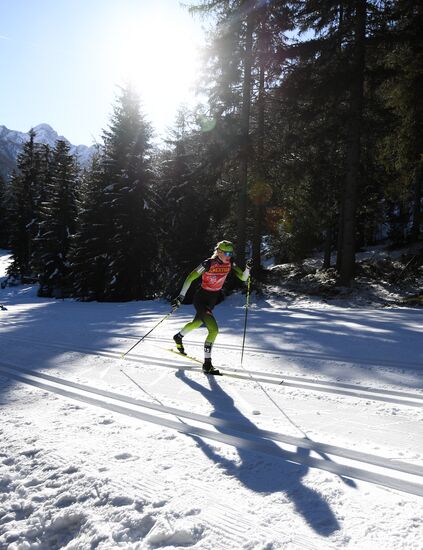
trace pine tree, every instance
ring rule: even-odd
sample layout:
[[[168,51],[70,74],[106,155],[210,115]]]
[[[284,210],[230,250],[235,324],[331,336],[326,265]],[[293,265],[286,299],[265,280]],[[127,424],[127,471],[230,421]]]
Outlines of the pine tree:
[[[112,300],[144,299],[156,294],[156,266],[155,262],[157,247],[152,208],[151,128],[141,113],[139,99],[130,86],[120,89],[120,94],[115,103],[109,126],[103,133],[103,143],[93,161],[91,168],[83,175],[78,203],[77,229],[72,243],[71,262],[74,294],[81,299]]]
[[[208,49],[206,72],[207,83],[205,87],[208,91],[211,110],[218,126],[222,126],[222,119],[226,119],[224,123],[230,130],[227,143],[228,155],[236,164],[236,171],[230,169],[232,181],[236,180],[237,194],[235,206],[236,212],[236,253],[240,264],[244,261],[247,235],[248,183],[251,156],[250,113],[251,115],[253,51],[253,35],[256,24],[256,3],[252,0],[233,0],[229,2],[223,0],[215,2],[205,1],[190,8],[193,13],[213,14],[216,20],[215,31]]]
[[[287,32],[293,30],[293,15],[289,2],[267,3],[258,2],[255,8],[255,17],[256,21],[253,48],[253,77],[251,119],[251,141],[253,154],[249,182],[249,197],[251,205],[250,221],[252,237],[253,272],[257,277],[261,268],[261,245],[263,231],[270,231],[266,224],[265,216],[267,205],[272,201],[275,207],[281,184],[278,178],[272,177],[272,171],[275,155],[275,120],[282,119],[278,102],[275,102],[275,92],[278,88],[287,70],[287,53],[288,45]],[[276,138],[276,143],[280,143],[280,133]]]
[[[43,217],[43,213],[44,205],[47,201],[52,188],[51,181],[51,158],[52,152],[50,146],[45,144],[37,144],[38,165],[37,172],[37,177],[38,183],[34,191],[33,204],[34,217],[36,222],[33,226],[34,229],[32,239],[32,250],[30,260],[30,264],[31,272],[38,276],[45,266],[40,257],[42,253],[40,249],[40,234]]]
[[[109,127],[104,133],[104,154],[102,158],[105,179],[104,196],[104,212],[109,225],[105,289],[105,296],[111,300],[141,299],[154,295],[155,286],[153,262],[156,252],[156,235],[152,224],[151,195],[150,185],[152,180],[151,163],[151,127],[145,120],[140,110],[139,98],[129,86],[122,89],[114,110]]]
[[[418,4],[400,0],[394,3],[390,14],[391,24],[385,40],[387,44],[383,52],[383,56],[379,63],[384,65],[387,74],[379,89],[381,95],[391,116],[389,127],[385,127],[384,135],[380,139],[379,159],[390,177],[386,192],[389,208],[388,212],[392,227],[391,235],[397,240],[410,239],[415,242],[419,237],[422,223],[423,169],[423,108],[421,97],[423,86],[423,43],[422,39],[423,17],[423,8]]]
[[[366,0],[357,0],[353,20],[353,36],[350,47],[351,63],[351,76],[349,94],[349,106],[350,110],[348,124],[345,187],[343,195],[341,237],[341,257],[339,273],[340,283],[345,286],[349,286],[354,276],[356,245],[356,217],[360,172],[362,125],[363,116],[365,55],[367,4]]]
[[[9,232],[7,214],[7,193],[6,184],[2,176],[0,174],[0,248],[7,248],[9,244]]]
[[[236,181],[237,199],[233,207],[236,211],[237,256],[241,264],[244,258],[247,239],[253,236],[255,268],[260,266],[261,219],[265,203],[271,193],[269,176],[266,172],[264,154],[268,150],[265,127],[268,111],[265,106],[265,98],[268,93],[267,89],[275,85],[282,73],[282,66],[275,52],[283,48],[285,30],[292,28],[291,16],[288,2],[266,3],[250,0],[204,2],[190,9],[195,12],[213,14],[216,22],[212,39],[207,51],[207,61],[202,87],[208,93],[211,112],[216,121],[215,134],[221,131],[221,136],[225,138],[226,160],[223,180],[231,182],[231,187]],[[248,201],[248,197],[253,198],[253,204]],[[247,213],[252,209],[250,219]]]
[[[334,179],[331,185],[335,191],[334,198],[339,217],[337,266],[339,273],[339,282],[344,285],[350,285],[354,275],[355,255],[362,231],[358,224],[359,216],[366,218],[366,227],[370,228],[374,225],[369,218],[377,213],[377,201],[381,194],[378,188],[383,179],[375,168],[374,151],[379,129],[371,127],[370,120],[378,117],[369,100],[374,77],[369,71],[369,51],[373,53],[386,37],[386,31],[389,27],[384,4],[368,0],[340,2],[326,0],[318,5],[311,0],[306,2],[295,2],[297,24],[302,32],[307,31],[311,36],[297,45],[299,62],[306,61],[313,71],[326,58],[326,68],[314,74],[318,77],[317,85],[322,78],[328,82],[328,97],[336,100],[333,112],[340,114],[336,131],[328,135],[329,140],[337,139],[336,147],[332,149],[343,183],[337,193]],[[323,116],[319,124],[323,129],[328,119]],[[376,202],[369,210],[367,200]]]
[[[266,181],[272,184],[273,192],[270,223],[279,210],[279,230],[276,234],[277,256],[284,261],[300,260],[317,246],[326,245],[326,266],[330,266],[330,254],[337,214],[344,152],[346,110],[345,93],[342,83],[346,78],[345,62],[339,47],[338,38],[315,38],[302,42],[294,41],[290,44],[281,41],[278,51],[282,71],[281,78],[276,79],[269,91],[267,102],[267,116],[271,121],[266,132]],[[300,16],[297,12],[297,24],[302,25]]]
[[[38,232],[37,203],[40,185],[40,148],[34,141],[35,133],[32,129],[29,133],[29,139],[24,145],[22,153],[17,158],[17,171],[12,175],[10,185],[10,205],[9,209],[10,231],[10,246],[12,254],[12,261],[7,272],[21,278],[34,276],[31,269],[31,261],[34,239]]]
[[[157,219],[156,223],[159,245],[159,284],[167,296],[175,295],[180,288],[182,278],[193,268],[193,264],[204,259],[213,245],[214,235],[211,235],[211,227],[215,219],[214,212],[217,191],[216,186],[217,175],[213,155],[208,154],[209,135],[203,133],[197,123],[202,118],[182,107],[178,114],[175,127],[167,141],[168,148],[159,155],[160,166],[158,183],[155,187],[155,210]]]
[[[74,295],[83,300],[96,300],[100,301],[105,299],[105,288],[106,266],[108,245],[107,238],[110,230],[105,208],[104,194],[105,180],[100,151],[97,151],[92,160],[90,169],[85,170],[82,176],[76,199],[77,209],[76,231],[71,243],[70,259],[71,267],[71,277]]]
[[[39,270],[38,276],[40,285],[39,296],[66,296],[70,294],[69,270],[69,252],[72,236],[75,232],[76,216],[76,192],[78,172],[76,160],[70,153],[70,147],[64,140],[58,140],[52,153],[50,171],[51,179],[46,188],[46,196],[41,205],[41,218],[37,243],[37,263]]]

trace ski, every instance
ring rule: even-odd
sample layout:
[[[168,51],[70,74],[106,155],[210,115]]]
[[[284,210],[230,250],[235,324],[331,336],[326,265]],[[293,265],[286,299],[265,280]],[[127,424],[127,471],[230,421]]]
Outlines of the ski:
[[[203,368],[203,373],[207,376],[223,376],[223,372],[222,374],[218,369],[214,369],[214,371],[209,371],[211,372],[205,371]]]
[[[176,350],[170,348],[166,350],[175,354],[188,359],[198,364],[202,365],[203,363],[202,361],[185,353],[182,353]],[[203,369],[202,368],[202,372],[207,375],[216,376],[223,376],[223,373],[222,373],[217,369],[214,370],[218,372],[207,372]]]
[[[259,383],[260,382],[269,383],[277,385],[281,385],[285,383],[285,380],[280,380],[278,381],[261,377],[258,378],[250,375],[247,372],[238,374],[234,372],[222,372],[218,371],[220,372],[219,376],[229,377],[234,379],[250,381]],[[165,350],[181,357],[183,357],[202,366],[203,362],[196,358],[192,356],[178,352],[179,351],[169,348],[162,348],[160,349]],[[222,368],[225,369],[224,365]]]
[[[191,356],[185,353],[182,353],[176,350],[169,348],[168,347],[167,351],[171,352],[177,355],[188,359],[194,362],[202,365],[204,363],[198,359]]]

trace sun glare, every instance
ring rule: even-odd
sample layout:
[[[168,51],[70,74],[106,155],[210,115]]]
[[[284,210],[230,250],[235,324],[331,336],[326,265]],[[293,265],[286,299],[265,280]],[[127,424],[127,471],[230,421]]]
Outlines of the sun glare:
[[[194,96],[193,87],[198,68],[198,39],[191,28],[182,19],[172,20],[162,12],[152,12],[140,20],[127,22],[117,38],[117,46],[114,52],[117,74],[120,81],[130,82],[138,91],[142,100],[144,113],[153,123],[159,131],[172,124],[174,120],[178,106],[183,103],[189,105],[194,102]]]

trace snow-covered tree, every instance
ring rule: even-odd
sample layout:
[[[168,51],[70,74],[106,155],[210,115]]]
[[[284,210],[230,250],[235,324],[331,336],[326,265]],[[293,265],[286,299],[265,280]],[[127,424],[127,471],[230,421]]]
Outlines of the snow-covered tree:
[[[0,248],[7,248],[9,241],[9,231],[8,224],[7,207],[7,203],[6,184],[2,176],[0,174]]]
[[[121,89],[115,105],[108,128],[103,133],[103,143],[90,171],[85,176],[81,192],[77,232],[75,236],[72,255],[72,275],[75,294],[82,299],[115,300],[141,299],[153,295],[156,291],[153,262],[156,254],[156,235],[153,223],[151,196],[152,171],[151,166],[151,128],[142,115],[138,97],[129,86]]]
[[[214,207],[219,198],[216,187],[217,178],[203,135],[196,122],[197,117],[185,108],[181,108],[178,113],[175,126],[167,141],[167,149],[161,152],[159,159],[159,175],[155,191],[155,209],[157,233],[159,240],[158,248],[159,254],[159,283],[162,290],[169,295],[175,294],[181,283],[181,279],[193,268],[193,264],[202,260],[209,251],[214,242],[214,235],[209,234],[214,222]],[[221,200],[217,209],[224,212]]]
[[[32,129],[29,133],[29,139],[25,144],[22,152],[17,159],[17,171],[12,174],[10,185],[9,216],[10,226],[10,246],[12,254],[12,262],[8,269],[8,273],[21,277],[32,276],[31,261],[35,236],[38,232],[38,212],[37,208],[40,188],[40,161],[41,157],[40,148],[34,141],[35,133]]]
[[[69,251],[72,236],[75,232],[76,212],[76,202],[75,198],[78,174],[77,164],[74,156],[70,154],[70,147],[64,140],[58,140],[52,154],[50,170],[50,179],[45,188],[46,196],[41,205],[41,216],[38,235],[36,239],[37,247],[36,262],[38,269],[38,277],[40,285],[39,294],[43,296],[61,296],[69,294]]]
[[[105,296],[105,270],[108,247],[107,236],[110,232],[108,217],[105,212],[104,197],[104,173],[99,150],[92,160],[91,167],[82,174],[77,199],[77,208],[78,212],[76,225],[77,229],[72,242],[70,258],[71,262],[71,275],[74,295],[84,300],[103,300]]]

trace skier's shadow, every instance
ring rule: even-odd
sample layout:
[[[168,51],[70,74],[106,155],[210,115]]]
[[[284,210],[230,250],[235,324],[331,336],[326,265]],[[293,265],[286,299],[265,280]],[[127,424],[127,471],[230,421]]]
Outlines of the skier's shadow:
[[[245,426],[246,432],[254,437],[256,442],[259,436],[271,451],[271,456],[266,459],[258,460],[256,454],[249,450],[237,448],[238,457],[234,460],[229,459],[217,453],[213,447],[198,436],[191,436],[197,443],[206,456],[226,470],[229,475],[236,476],[243,485],[258,493],[270,493],[282,491],[293,503],[296,509],[315,532],[323,536],[329,536],[341,527],[328,504],[318,492],[305,485],[301,480],[308,473],[308,466],[289,462],[281,449],[273,442],[262,437],[258,428],[235,407],[234,400],[226,393],[221,388],[214,377],[208,377],[210,390],[186,376],[183,369],[177,371],[176,376],[193,389],[201,393],[210,403],[214,407],[210,417],[230,419],[234,424]],[[230,435],[237,435],[233,429],[217,425],[216,429],[220,432]],[[310,449],[297,447],[297,453],[305,457],[310,454]]]

